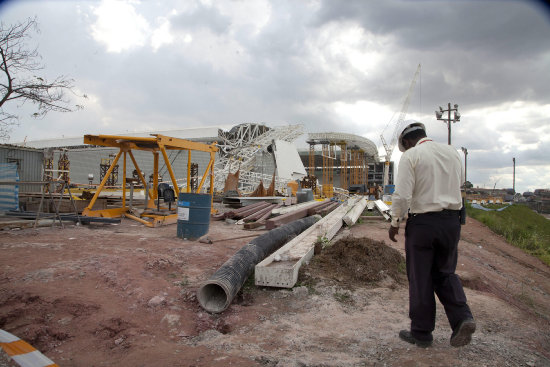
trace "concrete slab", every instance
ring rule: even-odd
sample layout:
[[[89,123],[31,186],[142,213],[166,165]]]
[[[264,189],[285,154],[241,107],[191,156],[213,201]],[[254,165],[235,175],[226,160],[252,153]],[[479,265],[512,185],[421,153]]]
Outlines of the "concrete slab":
[[[336,234],[343,224],[343,218],[346,214],[356,203],[360,199],[357,197],[353,197],[302,233],[286,244],[274,253],[255,266],[255,284],[259,286],[265,286],[285,288],[291,288],[297,283],[298,273],[299,269],[303,263],[308,262],[313,256],[315,243],[319,240],[326,241],[330,241]]]

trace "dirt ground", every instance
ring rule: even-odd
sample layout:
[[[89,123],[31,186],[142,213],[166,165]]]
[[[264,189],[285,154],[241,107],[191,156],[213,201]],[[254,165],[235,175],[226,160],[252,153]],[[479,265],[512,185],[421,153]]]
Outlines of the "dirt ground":
[[[408,327],[408,292],[402,259],[404,244],[402,229],[397,244],[387,238],[388,223],[369,220],[341,230],[337,237],[341,242],[315,256],[309,266],[302,269],[298,285],[293,289],[256,288],[249,281],[229,308],[217,316],[203,311],[195,297],[196,289],[222,264],[251,238],[217,241],[248,234],[237,225],[211,221],[209,237],[215,241],[212,245],[176,238],[176,225],[150,229],[126,219],[119,225],[97,225],[0,231],[0,328],[12,333],[29,342],[61,366],[356,366],[550,366],[550,268],[506,242],[477,221],[469,218],[462,232],[458,267],[478,328],[469,346],[458,349],[449,346],[450,330],[442,308],[439,304],[433,348],[421,349],[401,341],[397,332]]]

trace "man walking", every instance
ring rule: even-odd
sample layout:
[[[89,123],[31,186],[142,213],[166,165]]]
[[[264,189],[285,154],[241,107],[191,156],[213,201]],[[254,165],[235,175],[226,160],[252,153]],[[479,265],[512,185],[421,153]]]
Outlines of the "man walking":
[[[390,239],[395,242],[400,223],[408,213],[405,229],[406,268],[409,282],[409,316],[411,320],[410,330],[402,330],[398,336],[403,340],[421,347],[429,347],[433,341],[432,331],[435,327],[436,306],[434,292],[444,307],[448,320],[453,331],[449,343],[455,347],[467,345],[476,329],[476,325],[468,305],[460,280],[455,273],[457,262],[457,247],[460,236],[460,210],[462,206],[460,187],[463,181],[463,171],[460,155],[452,146],[436,143],[427,137],[425,126],[419,122],[414,122],[407,125],[399,136],[398,143],[400,151],[404,152],[399,163],[395,191],[392,198],[392,218],[389,234]]]

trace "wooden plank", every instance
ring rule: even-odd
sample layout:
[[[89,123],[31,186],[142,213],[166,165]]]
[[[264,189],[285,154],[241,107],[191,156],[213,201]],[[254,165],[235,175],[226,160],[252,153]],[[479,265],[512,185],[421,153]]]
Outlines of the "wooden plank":
[[[334,204],[338,204],[340,203],[333,201],[328,200],[321,202],[319,205],[310,207],[308,209],[308,216],[310,215],[319,214],[319,213],[321,210]]]
[[[330,240],[334,237],[343,224],[342,218],[347,212],[358,200],[359,198],[353,197],[309,228],[255,266],[255,284],[259,286],[266,286],[286,288],[291,288],[296,284],[299,270],[302,264],[310,260],[313,255],[314,247],[315,243],[320,239]]]
[[[306,207],[272,218],[268,219],[266,222],[266,229],[272,229],[295,220],[309,216],[309,211],[313,209],[324,205],[324,202],[316,202],[313,205]]]
[[[262,202],[261,205],[259,205],[255,207],[248,210],[242,211],[237,214],[234,215],[233,218],[240,219],[248,216],[266,208],[272,205],[271,203],[266,202]]]
[[[340,204],[339,202],[336,202],[332,203],[326,207],[323,208],[315,212],[317,213],[314,214],[318,214],[322,216],[323,217],[327,215],[338,207]]]
[[[308,208],[315,205],[319,203],[319,201],[313,201],[307,202],[289,206],[279,208],[273,211],[272,215],[276,216],[283,215],[289,213],[293,211],[300,210],[304,208]],[[329,202],[329,199],[324,200]]]

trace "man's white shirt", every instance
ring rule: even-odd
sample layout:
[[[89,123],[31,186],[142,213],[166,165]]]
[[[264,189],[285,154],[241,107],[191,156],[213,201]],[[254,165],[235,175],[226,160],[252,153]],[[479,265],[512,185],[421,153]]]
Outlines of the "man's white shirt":
[[[464,180],[464,172],[460,155],[454,147],[434,142],[428,138],[421,138],[416,145],[403,153],[399,163],[395,190],[392,199],[392,226],[399,227],[399,222],[405,217],[410,207],[410,212],[416,214],[441,211],[445,209],[460,210],[462,206],[462,200],[460,188]]]

